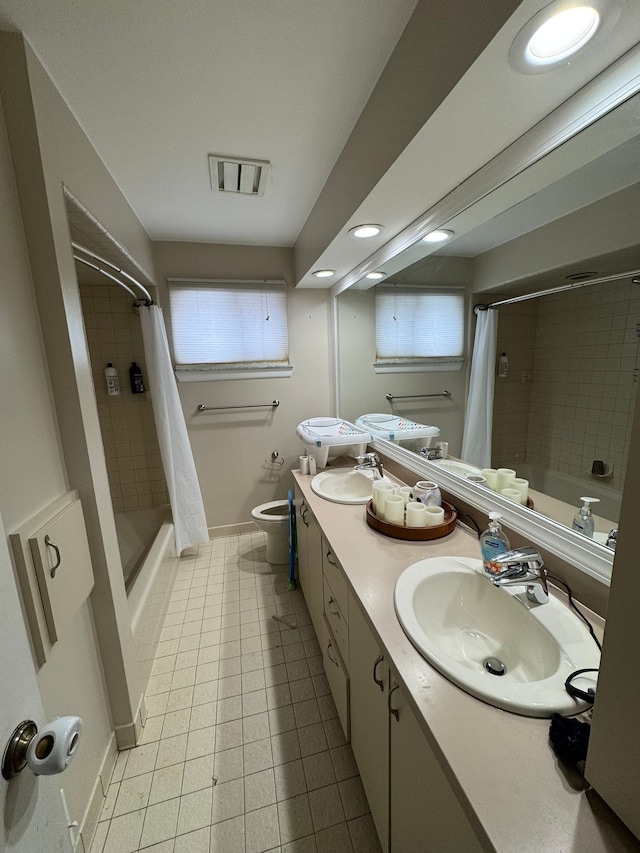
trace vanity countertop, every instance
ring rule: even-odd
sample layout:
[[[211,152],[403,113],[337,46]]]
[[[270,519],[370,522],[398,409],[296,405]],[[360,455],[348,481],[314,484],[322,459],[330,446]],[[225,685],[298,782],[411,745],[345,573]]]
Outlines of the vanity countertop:
[[[421,542],[410,542],[387,538],[366,525],[364,506],[332,503],[315,495],[310,488],[311,477],[293,471],[294,477],[345,573],[352,592],[359,601],[386,652],[430,744],[441,755],[443,767],[484,847],[502,853],[613,853],[620,851],[640,851],[640,844],[595,792],[576,791],[560,768],[548,742],[549,720],[525,717],[497,709],[465,693],[429,665],[414,648],[402,630],[395,613],[393,599],[395,583],[404,568],[427,557],[449,555],[481,558],[477,537],[459,525],[443,539]]]

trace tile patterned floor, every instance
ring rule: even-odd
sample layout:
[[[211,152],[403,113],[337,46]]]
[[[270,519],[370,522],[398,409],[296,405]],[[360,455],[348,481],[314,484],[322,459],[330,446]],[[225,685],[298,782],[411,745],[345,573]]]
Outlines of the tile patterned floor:
[[[197,555],[182,557],[147,695],[148,717],[140,746],[119,755],[90,853],[263,853],[379,853],[380,848],[351,749],[345,741],[323,669],[321,653],[301,591],[288,592],[286,569],[265,563],[263,532],[219,538],[198,549]],[[274,613],[296,623],[294,629],[272,618]]]

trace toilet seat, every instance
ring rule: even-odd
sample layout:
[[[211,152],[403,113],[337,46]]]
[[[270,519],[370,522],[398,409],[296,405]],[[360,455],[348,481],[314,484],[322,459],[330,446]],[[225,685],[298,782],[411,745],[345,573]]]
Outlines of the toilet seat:
[[[289,512],[288,500],[281,500],[268,502],[258,506],[253,509],[251,514],[254,519],[263,520],[269,522],[275,522],[281,519],[287,520]]]
[[[280,500],[265,503],[254,508],[251,513],[254,522],[265,532],[267,537],[266,546],[266,561],[274,565],[286,564],[289,560],[289,500]]]

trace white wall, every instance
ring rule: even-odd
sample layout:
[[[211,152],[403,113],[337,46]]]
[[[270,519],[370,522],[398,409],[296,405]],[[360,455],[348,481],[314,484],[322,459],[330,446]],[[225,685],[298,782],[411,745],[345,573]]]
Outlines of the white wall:
[[[58,642],[36,677],[47,717],[73,711],[85,719],[85,732],[78,756],[63,781],[73,819],[82,821],[103,761],[111,748],[114,725],[130,734],[141,696],[137,683],[135,654],[111,504],[63,194],[65,184],[148,270],[152,268],[148,237],[32,51],[18,33],[0,33],[0,92],[5,113],[8,143],[0,153],[3,180],[15,175],[12,209],[8,190],[1,193],[3,215],[13,215],[13,226],[1,229],[8,246],[2,253],[1,315],[4,321],[0,344],[6,368],[0,380],[3,408],[0,430],[0,508],[8,533],[69,488],[78,488],[82,499],[96,584],[90,600],[80,609],[68,634]]]
[[[0,115],[0,233],[2,264],[0,271],[0,315],[3,319],[0,337],[0,357],[5,368],[0,375],[0,395],[3,413],[0,419],[0,509],[7,535],[69,488],[61,450],[45,352],[3,119]],[[66,713],[80,714],[87,723],[82,744],[75,761],[61,780],[42,779],[34,788],[36,801],[29,806],[34,812],[28,827],[18,825],[25,818],[15,803],[21,801],[19,791],[29,785],[28,774],[8,786],[5,817],[0,826],[9,850],[37,849],[38,841],[29,835],[43,831],[40,798],[51,799],[50,807],[64,829],[62,806],[57,789],[64,786],[74,819],[82,818],[87,802],[87,787],[93,785],[97,774],[96,754],[102,759],[111,731],[108,704],[89,602],[82,607],[70,631],[55,645],[51,657],[37,674],[28,643],[26,627],[20,608],[10,565],[4,560],[0,564],[0,599],[13,602],[12,612],[2,621],[3,657],[14,658],[22,674],[18,682],[5,683],[4,691],[15,695],[31,678],[41,694],[41,709],[26,701],[15,719],[2,718],[2,744],[20,720],[34,715],[39,726],[52,717]],[[50,849],[68,849],[59,842],[52,836]],[[0,803],[5,807],[5,792],[0,793]]]
[[[292,249],[284,248],[160,242],[154,244],[155,263],[165,318],[169,321],[166,278],[173,277],[285,280],[288,286],[289,356],[294,368],[292,377],[284,379],[257,379],[180,383],[179,390],[204,500],[208,526],[215,527],[251,521],[251,508],[268,501],[286,498],[293,481],[289,471],[297,466],[303,447],[295,432],[297,424],[306,418],[331,414],[330,371],[331,354],[330,333],[330,294],[328,290],[297,290],[292,287],[293,275]],[[277,409],[196,413],[199,402],[209,406],[265,404],[274,399],[281,401]],[[280,469],[264,464],[275,450],[285,462]]]

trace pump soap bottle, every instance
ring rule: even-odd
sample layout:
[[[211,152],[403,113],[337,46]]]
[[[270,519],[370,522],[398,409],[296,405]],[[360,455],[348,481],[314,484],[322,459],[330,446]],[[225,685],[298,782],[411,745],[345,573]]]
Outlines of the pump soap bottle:
[[[581,497],[580,500],[583,501],[583,506],[579,508],[574,517],[572,527],[576,531],[589,538],[593,538],[594,534],[594,520],[591,511],[590,504],[599,502],[599,499],[588,497]]]
[[[482,534],[480,538],[482,557],[485,573],[494,574],[498,570],[493,561],[510,549],[509,541],[502,529],[499,521],[501,514],[497,512],[491,512],[489,515],[489,527]]]

